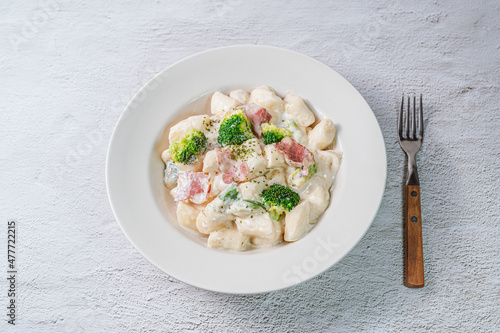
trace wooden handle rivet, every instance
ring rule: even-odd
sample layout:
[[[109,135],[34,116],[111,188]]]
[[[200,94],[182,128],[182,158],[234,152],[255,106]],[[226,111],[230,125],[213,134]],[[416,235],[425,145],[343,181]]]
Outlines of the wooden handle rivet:
[[[412,197],[415,197],[419,194],[415,191],[412,191],[411,194]]]
[[[410,220],[411,220],[411,222],[415,223],[419,220],[418,219],[416,216],[412,216]]]

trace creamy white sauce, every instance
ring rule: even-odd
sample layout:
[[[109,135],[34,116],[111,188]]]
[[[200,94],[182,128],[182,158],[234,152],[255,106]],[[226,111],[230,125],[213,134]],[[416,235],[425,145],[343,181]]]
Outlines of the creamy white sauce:
[[[228,96],[218,91],[212,95],[211,106],[211,116],[192,116],[181,121],[173,126],[170,133],[171,143],[181,138],[182,134],[193,128],[204,133],[208,140],[208,150],[198,157],[196,162],[189,165],[175,164],[179,172],[204,172],[210,175],[210,191],[206,202],[195,204],[188,199],[177,204],[177,217],[181,226],[208,237],[207,246],[236,250],[241,250],[256,247],[274,245],[284,241],[298,241],[313,227],[330,203],[330,191],[339,168],[342,154],[335,150],[335,127],[331,121],[321,123],[297,94],[290,92],[283,100],[270,87],[258,87],[250,93],[240,89],[232,92]],[[223,174],[218,165],[214,149],[218,148],[217,138],[219,127],[223,116],[244,103],[254,103],[266,109],[273,117],[270,122],[281,128],[285,127],[291,130],[293,139],[308,149],[313,155],[318,167],[318,172],[305,181],[301,177],[291,178],[297,168],[286,164],[284,157],[279,157],[280,151],[268,149],[261,138],[247,141],[242,145],[254,147],[255,151],[241,160],[250,168],[246,181],[234,185],[238,188],[239,198],[233,201],[224,201],[219,197],[230,190],[231,186],[223,181]],[[292,188],[300,197],[299,205],[282,215],[279,221],[273,220],[263,208],[249,204],[246,200],[258,201],[263,190],[276,183]],[[168,168],[164,184],[172,189],[174,197],[176,192],[176,184],[173,176],[171,156],[166,151],[161,155]],[[300,125],[309,124],[306,128]],[[320,127],[313,131],[319,123]]]

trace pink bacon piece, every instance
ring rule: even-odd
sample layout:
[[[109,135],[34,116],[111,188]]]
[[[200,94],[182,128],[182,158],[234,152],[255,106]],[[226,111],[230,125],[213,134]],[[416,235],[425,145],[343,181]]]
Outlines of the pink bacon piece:
[[[301,173],[304,177],[308,176],[308,170],[309,166],[315,162],[314,156],[308,149],[297,142],[293,139],[289,137],[285,137],[279,143],[275,143],[276,148],[285,155],[285,159],[288,164],[293,167],[301,167]]]
[[[265,109],[256,104],[250,103],[252,104],[242,105],[241,107],[244,111],[246,116],[252,124],[252,128],[254,133],[258,138],[262,137],[262,133],[261,124],[264,123],[269,123],[272,117],[270,113]]]
[[[223,181],[227,184],[231,184],[233,182],[239,183],[245,181],[247,178],[248,174],[248,170],[247,166],[245,162],[237,162],[229,171],[225,172],[222,176]]]
[[[177,183],[178,183],[176,196],[174,201],[180,201],[189,200],[193,203],[198,204],[205,202],[208,198],[208,194],[210,190],[210,176],[202,172],[193,172],[185,171],[183,172],[179,172]]]
[[[246,180],[248,175],[248,168],[246,162],[240,161],[236,161],[232,153],[225,149],[221,149],[220,148],[216,149],[216,157],[219,168],[223,173],[222,177],[225,184],[229,184],[233,182],[237,183],[242,182]]]

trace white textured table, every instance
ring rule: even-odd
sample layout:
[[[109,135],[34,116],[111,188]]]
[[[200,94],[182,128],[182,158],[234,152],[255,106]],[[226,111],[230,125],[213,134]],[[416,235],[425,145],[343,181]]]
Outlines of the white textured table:
[[[0,142],[0,222],[1,276],[7,275],[7,220],[17,221],[17,302],[15,327],[6,323],[7,279],[0,278],[0,332],[123,332],[127,331],[300,332],[402,332],[491,332],[500,330],[500,222],[499,218],[500,120],[500,5],[498,1],[395,1],[328,4],[324,1],[294,1],[285,6],[269,1],[206,1],[188,4],[130,2],[120,6],[93,2],[44,0],[27,2],[10,1],[0,4],[0,118],[2,138]],[[388,181],[383,203],[371,228],[354,250],[337,265],[313,280],[288,290],[254,296],[231,296],[199,290],[174,280],[156,269],[133,248],[117,225],[108,203],[104,177],[105,156],[110,135],[123,108],[135,92],[157,72],[181,58],[206,49],[231,44],[267,44],[288,48],[314,57],[338,71],[358,89],[372,107],[384,133],[388,154]],[[402,286],[403,269],[401,220],[403,156],[396,139],[396,112],[401,92],[423,92],[427,119],[426,140],[419,155],[423,205],[426,288],[414,290]]]

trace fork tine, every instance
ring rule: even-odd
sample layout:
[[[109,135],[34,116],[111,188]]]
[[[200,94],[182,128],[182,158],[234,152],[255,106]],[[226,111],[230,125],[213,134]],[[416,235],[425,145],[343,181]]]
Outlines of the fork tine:
[[[402,100],[402,101],[400,110],[398,118],[398,129],[399,137],[402,138],[403,136],[403,119],[404,101],[404,95],[403,93]]]
[[[421,93],[420,96],[420,103],[419,120],[419,130],[418,137],[419,139],[423,139],[424,131],[423,111],[422,95]]]
[[[406,134],[405,138],[409,139],[410,137],[409,133],[410,127],[410,96],[408,95],[407,111],[406,116],[406,126],[405,130]]]
[[[416,131],[416,107],[417,109],[416,100],[416,96],[417,95],[413,94],[413,106],[411,116],[411,122],[410,139],[416,139],[417,136]]]

